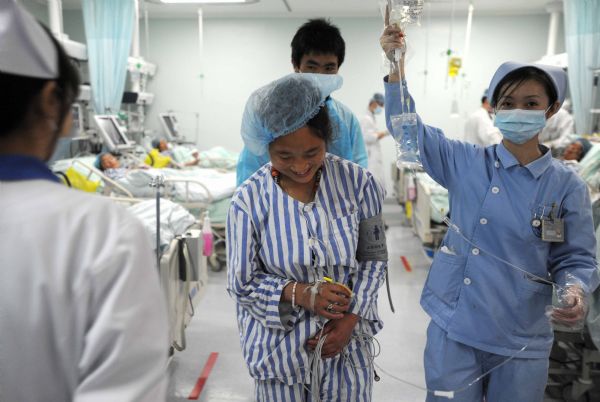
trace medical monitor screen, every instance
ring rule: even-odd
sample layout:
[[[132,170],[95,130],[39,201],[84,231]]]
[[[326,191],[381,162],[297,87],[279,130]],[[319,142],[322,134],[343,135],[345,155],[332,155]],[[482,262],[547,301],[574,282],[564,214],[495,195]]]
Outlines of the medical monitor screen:
[[[174,138],[178,138],[179,134],[177,130],[176,123],[173,116],[169,115],[164,115],[162,116],[166,126],[169,133],[168,134],[172,136]]]
[[[108,136],[115,146],[122,145],[128,145],[126,140],[120,131],[113,119],[109,117],[100,117],[96,119],[102,131]]]

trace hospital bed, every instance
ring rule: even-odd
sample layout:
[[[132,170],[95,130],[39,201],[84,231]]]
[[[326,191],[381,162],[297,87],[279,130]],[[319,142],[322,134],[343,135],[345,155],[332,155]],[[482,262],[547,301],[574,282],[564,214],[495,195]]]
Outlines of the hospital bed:
[[[169,322],[169,341],[168,348],[171,356],[175,350],[183,350],[186,346],[185,329],[194,315],[194,311],[203,296],[207,282],[207,258],[202,255],[203,240],[197,220],[181,206],[168,200],[160,199],[160,226],[156,226],[156,199],[145,200],[134,197],[116,183],[108,183],[123,194],[116,195],[112,191],[109,195],[111,200],[128,208],[131,213],[138,218],[145,228],[156,252],[159,278],[167,306]],[[77,167],[81,172],[88,172],[90,178],[108,180],[103,174],[80,160],[62,161],[54,166],[54,171],[69,167]],[[92,157],[88,157],[85,161],[90,162]]]
[[[414,202],[412,217],[413,230],[425,245],[437,249],[441,242],[447,230],[443,220],[449,212],[449,206],[448,191],[433,180],[425,173],[419,172],[415,174],[416,190],[416,202]]]
[[[418,170],[414,171],[410,169],[403,168],[401,169],[397,167],[396,163],[392,163],[390,167],[394,191],[398,203],[403,205],[409,200],[408,193],[408,184],[414,173],[418,172],[422,172],[422,170]]]
[[[235,172],[222,169],[191,168],[186,170],[166,169],[142,169],[136,170],[130,175],[129,180],[112,180],[101,171],[92,166],[96,156],[86,157],[59,161],[53,165],[53,171],[64,171],[72,167],[89,179],[103,182],[102,193],[107,196],[141,200],[154,198],[154,191],[148,184],[158,175],[166,175],[164,192],[163,196],[185,207],[198,219],[208,212],[212,226],[214,238],[214,251],[209,260],[211,269],[218,272],[224,268],[226,259],[225,242],[225,234],[226,218],[232,196],[236,188]]]
[[[205,291],[208,279],[207,268],[207,259],[202,255],[203,241],[198,224],[192,216],[185,217],[181,207],[166,200],[161,200],[160,206],[161,222],[158,241],[153,241],[154,248],[160,247],[158,267],[159,280],[165,297],[169,322],[169,355],[173,355],[175,350],[180,351],[186,349],[186,341],[185,330],[191,320],[198,305]],[[117,203],[129,205],[128,210],[142,222],[152,240],[156,235],[156,214],[151,213],[157,208],[154,200],[142,200],[116,197],[112,199]]]
[[[208,278],[206,257],[202,256],[202,237],[198,229],[192,229],[171,241],[168,248],[162,255],[160,261],[159,276],[162,289],[166,299],[169,321],[169,355],[173,354],[174,350],[181,351],[186,348],[186,341],[185,330],[192,318],[196,308],[205,291]]]
[[[214,202],[232,196],[235,189],[235,173],[212,169],[196,168],[183,170],[171,169],[133,169],[129,171],[125,178],[113,180],[104,173],[93,166],[94,158],[88,157],[83,158],[59,161],[51,167],[53,171],[66,171],[70,166],[74,168],[88,179],[94,181],[101,181],[103,186],[103,194],[108,195],[123,196],[131,198],[145,199],[154,197],[154,191],[149,185],[152,180],[158,176],[163,176],[165,183],[164,196],[190,209],[206,210]]]
[[[180,351],[186,349],[186,341],[185,330],[191,320],[198,305],[205,291],[208,279],[207,266],[207,258],[202,255],[203,239],[197,222],[190,214],[185,212],[182,207],[167,200],[160,200],[160,226],[159,235],[156,241],[156,201],[116,197],[111,198],[117,203],[128,205],[128,210],[140,220],[146,229],[154,245],[155,251],[159,247],[158,257],[159,277],[160,282],[166,302],[169,322],[169,356],[173,355],[175,350]]]
[[[421,170],[398,169],[394,163],[391,170],[397,201],[401,204],[405,205],[407,210],[412,207],[412,212],[407,214],[411,221],[414,233],[418,236],[426,248],[426,252],[431,251],[435,251],[439,246],[447,229],[443,222],[444,217],[448,214],[449,210],[448,191],[437,183]],[[411,199],[413,190],[412,185],[416,194],[416,199]],[[411,201],[410,208],[407,201]]]

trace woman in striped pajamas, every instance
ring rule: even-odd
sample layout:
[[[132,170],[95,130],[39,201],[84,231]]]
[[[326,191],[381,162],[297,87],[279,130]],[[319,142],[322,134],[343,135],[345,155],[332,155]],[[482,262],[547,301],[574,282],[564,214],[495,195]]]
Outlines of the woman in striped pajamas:
[[[381,213],[384,191],[370,173],[358,165],[326,153],[331,134],[331,123],[324,102],[331,92],[341,87],[341,77],[334,75],[310,74],[291,74],[255,91],[247,102],[242,124],[242,135],[247,148],[259,156],[268,151],[271,160],[241,185],[233,199],[228,217],[227,239],[228,249],[228,291],[236,302],[242,349],[250,374],[256,380],[255,401],[371,401],[373,374],[371,337],[383,327],[377,309],[377,293],[384,280],[387,263],[387,251]]]

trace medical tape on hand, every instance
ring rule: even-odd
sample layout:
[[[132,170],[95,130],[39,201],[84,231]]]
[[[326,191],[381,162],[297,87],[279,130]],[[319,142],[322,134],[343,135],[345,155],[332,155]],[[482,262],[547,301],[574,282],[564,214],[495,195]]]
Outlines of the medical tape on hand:
[[[317,294],[319,294],[320,288],[322,283],[323,283],[320,279],[313,284],[305,288],[303,292],[310,292],[310,311],[315,312],[315,303]]]

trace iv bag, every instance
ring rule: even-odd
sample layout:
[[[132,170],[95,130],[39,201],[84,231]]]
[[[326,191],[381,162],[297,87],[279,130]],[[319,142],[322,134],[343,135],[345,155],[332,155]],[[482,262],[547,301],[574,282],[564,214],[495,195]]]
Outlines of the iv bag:
[[[418,136],[417,113],[402,113],[404,114],[390,116],[392,126],[393,136],[396,143],[397,157],[397,167],[401,169],[403,168],[414,169],[422,167],[418,142]]]
[[[389,23],[398,25],[403,30],[409,24],[420,24],[420,17],[423,10],[424,0],[379,0],[380,8],[383,16],[385,17],[386,13],[386,8],[390,6]]]

